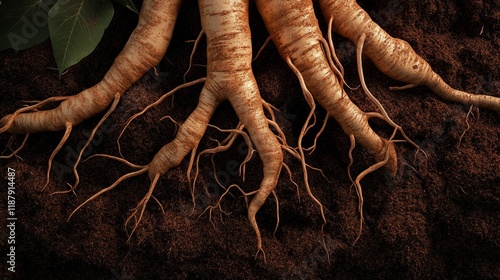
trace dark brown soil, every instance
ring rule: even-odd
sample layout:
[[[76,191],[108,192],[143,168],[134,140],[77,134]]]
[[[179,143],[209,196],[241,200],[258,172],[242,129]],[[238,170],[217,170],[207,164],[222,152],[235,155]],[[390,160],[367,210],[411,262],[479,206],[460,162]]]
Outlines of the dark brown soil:
[[[209,157],[202,157],[195,212],[191,214],[191,198],[186,177],[187,160],[161,178],[153,194],[166,210],[164,215],[156,202],[150,201],[141,223],[129,243],[124,223],[130,212],[145,194],[150,183],[146,175],[131,179],[83,207],[67,222],[68,216],[80,203],[132,169],[110,159],[94,158],[81,164],[79,170],[82,181],[75,194],[50,195],[53,191],[66,190],[74,178],[67,166],[100,117],[93,118],[75,128],[63,150],[57,155],[49,186],[43,190],[48,158],[61,138],[62,132],[40,133],[31,137],[19,155],[22,159],[1,160],[2,195],[0,201],[2,228],[0,241],[1,279],[40,279],[376,279],[500,279],[500,114],[473,108],[469,127],[459,144],[460,135],[466,130],[466,114],[469,108],[441,100],[426,88],[421,87],[397,92],[390,92],[387,87],[402,84],[384,76],[366,59],[365,75],[370,88],[393,118],[428,153],[427,161],[421,154],[413,161],[414,147],[403,142],[397,145],[401,165],[398,177],[392,178],[381,169],[363,179],[365,222],[360,240],[354,246],[359,220],[356,195],[347,175],[349,141],[336,122],[331,120],[307,163],[322,169],[328,180],[315,171],[309,173],[313,191],[329,210],[323,237],[330,254],[329,262],[322,244],[321,219],[318,208],[306,194],[301,183],[299,201],[295,187],[284,172],[277,188],[280,210],[280,224],[275,236],[276,205],[271,197],[258,214],[268,264],[261,255],[255,259],[256,237],[247,220],[245,201],[237,191],[224,198],[222,205],[228,215],[215,211],[210,222],[208,213],[197,217],[223,193],[215,186]],[[472,92],[500,96],[500,0],[391,1],[359,1],[391,35],[407,40],[452,87]],[[100,81],[136,24],[137,16],[117,6],[116,16],[96,51],[59,78],[48,41],[22,52],[5,51],[0,54],[0,117],[23,106],[23,100],[42,100],[50,96],[74,94]],[[109,125],[92,145],[92,153],[118,154],[115,139],[129,116],[182,82],[182,75],[187,69],[192,43],[184,42],[195,38],[201,27],[196,4],[187,1],[175,31],[175,38],[159,68],[159,77],[149,72],[125,94]],[[158,120],[167,114],[182,122],[195,107],[200,87],[195,86],[177,94],[133,123],[124,135],[122,149],[126,158],[137,164],[147,164],[160,147],[174,138],[176,128],[169,120]],[[308,111],[295,76],[281,60],[274,46],[270,43],[255,64],[254,70],[263,98],[282,110],[279,120],[291,143],[295,143]],[[239,183],[247,192],[257,188],[262,174],[260,161],[256,157],[248,164],[245,183],[233,172],[230,164],[244,159],[242,140],[238,139],[232,149],[214,157],[219,178],[224,183]],[[16,169],[16,273],[6,271],[7,238],[6,227],[6,167]],[[358,85],[353,44],[337,36],[335,42],[350,85]],[[224,103],[211,122],[223,128],[233,128],[238,122],[229,104]],[[267,34],[254,8],[251,19],[255,49],[260,48]],[[373,158],[360,147],[355,152],[355,175],[373,163]],[[360,90],[346,91],[364,111],[375,110]],[[212,138],[223,139],[225,135],[209,127],[199,149],[216,146]],[[295,181],[302,182],[300,163],[287,156]],[[385,136],[392,132],[388,125],[374,120],[373,127]],[[188,75],[189,80],[204,76],[205,68],[197,66]],[[205,63],[203,43],[196,53],[195,64]],[[2,150],[11,135],[0,135]],[[314,130],[304,142],[312,144]],[[207,187],[211,198],[202,192]],[[318,110],[320,119],[326,114]]]

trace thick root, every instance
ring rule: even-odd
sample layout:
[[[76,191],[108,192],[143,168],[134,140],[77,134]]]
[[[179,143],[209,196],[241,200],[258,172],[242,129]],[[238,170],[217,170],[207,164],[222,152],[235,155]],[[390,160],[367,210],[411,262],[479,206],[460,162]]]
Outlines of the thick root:
[[[75,183],[72,185],[70,185],[70,190],[64,191],[55,192],[52,194],[59,194],[73,192],[79,184],[80,180],[79,173],[78,175],[77,168],[85,151],[90,144],[99,128],[109,116],[116,108],[120,99],[120,94],[117,93],[115,96],[114,102],[106,113],[91,132],[86,142],[80,151],[77,157],[77,159],[73,167],[73,171],[75,178]]]
[[[177,166],[192,149],[197,146],[207,126],[208,122],[219,102],[215,99],[211,99],[205,90],[200,97],[200,102],[198,106],[195,110],[181,126],[175,139],[161,149],[149,164],[145,166],[140,166],[130,163],[124,159],[111,156],[105,156],[119,161],[139,170],[129,173],[121,177],[113,184],[95,194],[79,206],[71,213],[70,217],[77,211],[86,204],[106,192],[111,190],[126,179],[146,173],[148,173],[152,183],[145,197],[141,200],[125,223],[128,224],[132,218],[136,218],[129,237],[129,241],[133,233],[136,229],[144,213],[147,203],[152,196],[153,191],[161,175],[165,174],[169,170]],[[198,131],[192,130],[197,127]]]
[[[18,117],[25,114],[30,114],[38,111],[38,109],[47,104],[55,102],[59,102],[64,101],[69,99],[71,97],[65,96],[58,96],[56,97],[51,97],[46,99],[42,101],[37,102],[33,105],[27,106],[23,108],[18,109],[17,111],[13,113],[3,117],[0,121],[0,133],[8,132],[15,133],[27,133],[25,134],[31,133],[43,131],[43,130],[32,129],[28,131],[22,128],[28,125],[22,125],[18,124]],[[61,126],[65,128],[65,125]],[[54,130],[60,130],[60,128]]]
[[[91,117],[103,111],[113,100],[116,93],[122,94],[147,71],[159,63],[163,57],[170,42],[177,16],[182,0],[165,1],[153,0],[145,0],[142,6],[138,24],[122,51],[117,57],[109,70],[101,81],[94,86],[70,97],[52,97],[36,105],[21,109],[10,115],[4,117],[0,122],[0,133],[7,131],[13,133],[32,133],[46,131],[58,131],[66,128],[68,123],[74,126]],[[54,109],[43,111],[32,111],[45,103],[56,101],[62,101],[60,105]]]
[[[372,46],[362,51],[376,66],[380,71],[391,78],[410,84],[407,88],[417,85],[423,85],[428,87],[439,96],[446,100],[467,105],[471,105],[495,111],[500,113],[500,98],[486,95],[474,94],[454,89],[444,82],[440,76],[432,70],[431,66],[421,57],[417,54],[409,44],[405,41],[391,36],[370,18],[369,14],[362,9],[354,0],[335,1],[329,0],[320,0],[319,3],[321,9],[326,20],[332,20],[333,31],[336,32],[357,44],[362,36],[366,36],[367,45]]]

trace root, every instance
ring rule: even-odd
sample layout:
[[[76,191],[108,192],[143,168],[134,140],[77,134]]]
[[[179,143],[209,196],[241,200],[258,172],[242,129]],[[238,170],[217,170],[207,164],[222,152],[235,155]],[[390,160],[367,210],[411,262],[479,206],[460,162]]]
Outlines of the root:
[[[186,82],[186,77],[189,72],[191,69],[194,56],[195,53],[201,39],[205,31],[201,30],[197,38],[194,42],[194,44],[193,49],[190,55],[189,64],[188,68],[183,76],[184,82],[185,84]]]
[[[271,38],[269,35],[266,39],[266,40],[260,48],[254,58],[253,58],[252,62],[256,61],[257,59],[260,55],[267,45],[271,40]]]
[[[356,192],[358,197],[358,210],[360,214],[360,220],[358,234],[356,238],[353,243],[354,246],[361,236],[363,226],[364,222],[363,208],[364,200],[363,196],[362,189],[360,182],[364,177],[380,168],[384,166],[388,163],[390,156],[390,145],[387,145],[385,156],[383,160],[376,163],[366,169],[359,174],[354,182],[356,188]],[[397,130],[395,129],[389,140],[389,143],[392,143],[392,140],[395,136]]]
[[[280,136],[275,136],[282,141],[281,145],[282,149],[297,159],[300,160],[302,159],[301,154],[297,152],[298,148],[293,148],[287,144],[285,135],[284,134],[282,130],[280,129],[278,124],[270,120],[268,120],[269,124],[270,124],[276,129]],[[329,182],[333,182],[326,177],[321,169],[310,165],[306,163],[306,167],[316,171],[320,172],[323,177]],[[309,148],[305,149],[304,147],[303,150],[306,150],[311,148]]]
[[[86,204],[91,201],[95,199],[104,193],[105,193],[113,189],[119,184],[125,180],[145,173],[149,170],[147,166],[141,166],[143,167],[139,170],[125,174],[114,182],[113,184],[108,187],[101,190],[89,198],[84,202],[81,204],[74,210],[72,212],[69,216],[67,220],[68,222],[72,216],[81,208]]]
[[[291,68],[298,78],[305,97],[311,109],[309,114],[302,128],[298,141],[298,151],[300,155],[300,159],[304,178],[304,183],[308,194],[311,198],[320,208],[321,215],[323,220],[323,224],[322,229],[326,222],[326,218],[324,212],[324,208],[321,202],[313,195],[309,185],[308,178],[307,166],[305,160],[304,151],[302,147],[302,140],[307,130],[307,126],[314,114],[315,107],[315,103],[312,95],[309,91],[306,86],[303,78],[301,74],[297,68],[293,64],[289,57],[286,60],[290,68]]]
[[[245,204],[248,209],[249,202],[248,201],[248,197],[257,193],[259,191],[257,190],[248,193],[244,192],[237,184],[232,184],[226,188],[224,193],[220,196],[216,204],[215,205],[211,205],[205,208],[203,212],[198,216],[198,220],[208,209],[209,213],[209,219],[213,226],[215,227],[215,226],[212,220],[212,213],[215,208],[218,208],[223,214],[230,215],[222,209],[221,206],[222,199],[228,194],[233,195],[228,192],[233,188],[235,188],[239,190],[243,195],[245,200]]]
[[[341,85],[342,85],[346,84],[344,78],[344,70],[339,61],[335,53],[333,48],[333,44],[329,45],[329,43],[324,39],[322,38],[319,40],[324,52],[331,70],[332,70],[337,77],[341,80]],[[336,67],[340,65],[341,70],[340,70]],[[347,85],[350,89],[352,88]]]
[[[276,136],[281,142],[282,146],[291,148],[287,143],[286,137],[285,135],[279,126],[275,121],[269,120],[268,119],[268,124],[272,126],[276,131],[278,134],[278,136]]]
[[[232,188],[236,188],[241,192],[244,197],[247,208],[249,208],[248,197],[257,194],[259,190],[252,191],[248,193],[244,191],[236,184],[231,184],[226,190],[220,197],[216,204],[212,206],[208,206],[200,215],[200,218],[208,209],[211,223],[214,225],[211,220],[212,212],[215,208],[219,208],[223,212],[220,206],[223,198],[227,195]],[[263,253],[264,262],[267,263],[265,252],[262,247],[262,238],[260,232],[257,225],[256,226],[255,218],[252,214],[252,218],[249,217],[250,222],[256,233],[258,243],[257,247],[258,249],[255,255],[255,259],[258,257],[259,253]],[[274,233],[275,233],[279,224],[279,203],[278,198],[274,189],[272,192],[276,202],[277,216],[277,222]]]
[[[470,125],[468,120],[470,115],[471,115],[473,107],[473,105],[471,105],[468,112],[466,116],[465,122],[466,122],[467,127],[463,132],[460,137],[458,143],[458,148],[460,148],[461,142],[463,138],[466,133],[470,128]]]
[[[358,88],[359,86],[355,88],[352,87],[348,85],[344,78],[344,69],[341,63],[336,54],[335,49],[333,42],[332,35],[333,34],[332,30],[333,16],[331,16],[329,20],[327,33],[328,35],[328,41],[326,47],[328,55],[327,56],[330,63],[332,66],[331,59],[332,57],[335,62],[336,66],[334,65],[330,68],[337,74],[341,81],[341,84],[347,86],[349,89],[354,90]]]
[[[395,86],[389,87],[389,90],[404,90],[414,88],[420,86],[417,84],[406,84],[408,85],[400,86]]]
[[[323,133],[325,129],[329,118],[329,114],[327,113],[323,122],[322,126],[316,135],[314,139],[313,145],[310,147],[303,150],[309,152],[310,156],[313,153],[316,148],[317,140],[322,133]]]
[[[79,153],[77,159],[73,168],[73,172],[75,177],[75,183],[71,186],[70,184],[70,190],[65,191],[55,192],[52,194],[62,194],[72,192],[74,192],[80,181],[80,179],[79,175],[77,171],[77,168],[81,160],[83,154],[86,149],[94,138],[95,134],[99,128],[102,124],[116,108],[116,107],[120,100],[120,94],[116,92],[114,100],[111,106],[92,131],[87,141]]]
[[[24,139],[20,146],[10,154],[6,156],[0,156],[0,159],[9,159],[15,156],[17,156],[17,153],[24,148],[25,145],[27,141],[30,134],[26,134]],[[10,146],[10,142],[8,146],[9,148]]]
[[[350,143],[350,147],[348,152],[349,162],[347,169],[348,173],[348,176],[352,184],[353,183],[354,183],[351,172],[351,169],[354,163],[354,160],[352,155],[354,148],[355,150],[356,143],[355,136],[352,134],[349,135]]]
[[[402,127],[398,125],[390,118],[382,104],[373,95],[368,88],[365,82],[363,71],[362,62],[362,54],[364,43],[366,36],[364,32],[360,37],[358,41],[357,48],[357,58],[358,72],[363,90],[373,104],[377,107],[380,112],[382,116],[381,118],[387,122],[390,125],[401,133],[405,140],[417,149],[416,154],[420,151],[422,151],[420,147],[407,136]],[[428,157],[424,151],[425,156]]]
[[[221,129],[212,125],[208,125],[222,132],[230,132],[230,135],[224,140],[218,146],[214,148],[206,149],[199,153],[196,159],[196,163],[195,174],[194,178],[192,182],[190,180],[192,198],[193,202],[193,206],[195,206],[195,200],[194,193],[196,181],[199,173],[199,161],[201,156],[205,154],[212,154],[211,160],[214,174],[217,174],[215,168],[215,164],[213,160],[213,156],[217,153],[227,151],[231,147],[235,140],[238,135],[241,135],[244,139],[248,147],[248,152],[246,157],[240,165],[239,171],[239,175],[243,177],[243,182],[245,179],[245,164],[250,160],[253,155],[253,145],[247,133],[243,131],[244,126],[239,123],[236,129]],[[213,176],[219,186],[224,189],[227,188],[221,184],[216,175]]]
[[[9,130],[17,116],[23,113],[25,113],[38,110],[41,107],[49,103],[56,102],[60,102],[68,99],[72,96],[57,96],[55,97],[51,97],[46,99],[42,101],[36,101],[36,104],[24,107],[19,109],[12,114],[7,116],[0,120],[0,124],[5,124],[0,129],[0,133],[3,133]]]
[[[280,112],[276,107],[269,103],[264,100],[262,100],[262,102],[263,108],[267,110],[270,115],[272,121],[275,122],[276,122],[276,120],[275,115],[273,110]]]
[[[299,204],[301,202],[300,195],[299,185],[293,180],[292,173],[289,167],[286,163],[283,163],[283,166],[287,172],[289,176],[289,178],[292,183],[296,188],[298,200]]]
[[[380,119],[384,121],[386,121],[386,118],[381,114],[377,112],[368,112],[370,113],[366,113],[366,115],[368,118],[369,119],[375,117]],[[417,145],[417,150],[415,151],[413,161],[416,162],[419,151],[420,153],[421,151],[424,156],[426,162],[428,159],[428,154],[422,149]],[[392,140],[393,143],[408,142],[408,139],[404,139],[406,140]],[[398,131],[398,127],[394,127],[393,125],[393,128],[397,131]],[[414,144],[411,145],[415,146],[416,144],[412,142],[411,141],[409,142]]]
[[[127,233],[129,237],[128,236],[127,242],[129,242],[139,224],[142,219],[147,204],[149,200],[152,196],[152,193],[159,179],[160,175],[159,173],[154,176],[154,178],[151,183],[150,187],[147,193],[132,211],[132,213],[127,219],[125,222],[125,226],[126,228],[129,222],[134,217],[135,221],[134,225],[130,234]],[[139,217],[136,217],[136,216],[139,211]],[[161,204],[156,200],[160,205],[161,207]]]
[[[71,133],[72,129],[72,124],[70,123],[66,123],[66,129],[64,134],[63,137],[58,145],[54,150],[49,158],[48,163],[48,168],[46,178],[46,183],[42,189],[45,189],[48,185],[50,181],[50,173],[52,165],[52,162],[57,153],[59,152],[69,137]]]
[[[236,131],[227,130],[222,130],[218,127],[217,126],[209,125],[209,126],[218,130],[222,132],[230,132],[230,134],[223,140],[218,144],[221,145],[225,145],[229,143],[230,142],[234,142],[234,141],[238,133],[240,132],[236,132],[239,131],[241,131],[242,132],[245,127],[240,121],[237,125],[235,129]]]
[[[333,31],[332,33],[332,28],[333,16],[331,16],[329,20],[327,34],[328,32],[327,40],[328,38],[328,43],[329,49],[328,47],[329,52],[334,59],[336,64],[339,68],[341,74],[341,78],[344,77],[344,69],[337,56],[336,55],[332,37]]]
[[[145,166],[138,165],[131,163],[123,158],[105,154],[96,154],[94,155],[93,155],[84,160],[85,161],[95,157],[100,157],[109,158],[120,162],[127,165],[132,168],[139,169],[144,167]]]
[[[274,238],[278,229],[280,221],[279,210],[279,200],[275,190],[273,190],[272,193],[275,200],[276,206],[276,213],[277,219],[275,229],[273,233]]]
[[[188,165],[188,167],[186,173],[188,182],[191,184],[191,174],[192,168],[196,158],[196,151],[198,147],[198,145],[196,145],[191,151],[190,159]],[[193,186],[192,191],[193,207],[193,212],[194,210],[195,205],[194,202],[194,188]]]
[[[178,86],[172,90],[163,95],[156,101],[155,102],[150,104],[144,108],[144,109],[130,117],[125,124],[117,139],[118,153],[123,157],[121,150],[120,140],[127,127],[129,126],[132,121],[143,114],[148,110],[151,108],[156,106],[162,102],[163,100],[172,95],[179,90],[185,88],[189,87],[196,84],[203,83],[206,81],[206,78],[199,78],[201,79],[194,80],[183,84]]]
[[[173,119],[171,116],[167,115],[168,116],[165,116],[161,118],[160,117],[160,121],[162,121],[166,119],[169,119],[173,124],[174,122],[175,128],[174,134],[177,134],[178,129],[182,123],[179,122]]]
[[[159,205],[160,209],[160,210],[164,216],[166,213],[163,207],[163,206],[157,198],[153,195],[151,195],[151,199],[152,197],[154,201],[155,199],[155,202]]]
[[[152,196],[152,193],[161,175],[166,173],[169,170],[179,165],[182,160],[189,152],[196,148],[203,134],[201,131],[190,131],[185,127],[193,127],[193,123],[202,124],[198,129],[204,131],[209,120],[220,101],[208,95],[206,90],[200,94],[200,101],[196,109],[188,118],[181,128],[175,139],[161,148],[156,154],[150,163],[144,166],[138,166],[129,162],[122,158],[108,155],[98,155],[117,160],[139,170],[127,174],[121,177],[110,186],[98,192],[88,199],[72,212],[70,217],[79,209],[102,194],[113,189],[119,184],[126,179],[146,173],[148,173],[151,183],[148,192],[133,210],[125,224],[126,228],[133,217],[135,221],[129,236],[129,240],[143,216],[147,203]]]

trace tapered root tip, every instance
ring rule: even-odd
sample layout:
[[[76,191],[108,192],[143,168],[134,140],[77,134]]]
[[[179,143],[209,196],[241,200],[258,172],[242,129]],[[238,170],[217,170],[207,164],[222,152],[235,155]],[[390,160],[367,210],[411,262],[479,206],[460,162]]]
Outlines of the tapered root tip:
[[[250,223],[256,234],[257,240],[257,250],[258,248],[257,255],[261,250],[263,253],[262,246],[262,240],[259,228],[256,221],[256,214],[258,210],[260,207],[257,206],[251,203],[248,209],[248,219]]]

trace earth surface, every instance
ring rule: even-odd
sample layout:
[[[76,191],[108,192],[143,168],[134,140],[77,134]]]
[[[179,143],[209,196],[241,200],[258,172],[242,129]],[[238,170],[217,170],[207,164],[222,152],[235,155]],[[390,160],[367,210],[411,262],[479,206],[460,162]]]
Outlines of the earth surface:
[[[360,239],[354,244],[359,226],[358,199],[347,174],[349,139],[334,120],[329,121],[312,154],[307,156],[307,162],[324,173],[309,169],[309,182],[315,195],[327,209],[327,222],[323,229],[319,208],[305,193],[300,163],[290,156],[285,157],[299,192],[284,170],[276,189],[279,200],[279,226],[274,234],[277,219],[275,199],[270,197],[256,216],[262,232],[267,264],[261,254],[256,257],[256,236],[248,222],[244,196],[234,188],[222,199],[222,211],[202,212],[216,203],[224,190],[216,185],[216,177],[225,187],[236,182],[247,192],[257,189],[262,175],[262,164],[257,156],[247,164],[245,181],[235,171],[234,164],[243,162],[246,147],[242,138],[237,138],[232,148],[214,157],[215,177],[210,156],[202,156],[195,195],[197,204],[193,209],[186,172],[189,160],[162,176],[153,193],[158,202],[151,200],[135,233],[129,240],[125,220],[147,191],[150,183],[146,175],[132,178],[84,206],[67,222],[68,215],[85,200],[133,169],[111,159],[94,157],[79,165],[81,181],[75,193],[51,195],[55,191],[67,190],[74,179],[69,164],[103,114],[94,117],[74,128],[70,138],[56,157],[49,185],[44,189],[48,158],[61,139],[63,132],[49,132],[32,135],[17,158],[0,161],[1,172],[0,220],[7,224],[7,168],[16,169],[16,273],[6,271],[7,237],[6,225],[1,230],[2,279],[391,279],[500,279],[500,114],[473,107],[467,119],[468,107],[442,100],[424,86],[396,92],[388,90],[389,86],[403,85],[381,74],[368,59],[363,59],[367,85],[392,117],[427,154],[426,159],[421,152],[414,158],[415,148],[407,143],[397,143],[400,166],[396,178],[381,169],[362,179],[365,221]],[[358,1],[390,35],[407,40],[453,88],[500,97],[500,0]],[[0,116],[12,113],[27,100],[39,100],[58,95],[73,95],[98,82],[109,68],[135,26],[138,16],[116,5],[114,18],[97,49],[59,78],[49,41],[17,53],[11,50],[0,52]],[[127,118],[183,82],[194,40],[200,30],[199,12],[195,1],[186,1],[176,26],[173,41],[156,72],[150,71],[125,93],[118,107],[90,147],[89,155],[98,153],[118,155],[116,140]],[[194,86],[179,92],[132,123],[120,141],[124,157],[135,164],[147,164],[158,150],[175,136],[176,124],[160,117],[168,115],[181,123],[195,107],[201,86]],[[269,44],[254,63],[254,71],[263,98],[281,110],[276,117],[294,147],[309,109],[304,101],[298,81],[279,56],[273,44]],[[337,35],[334,39],[337,52],[343,64],[347,83],[353,87],[359,85],[353,43]],[[253,4],[250,19],[255,54],[266,40],[267,32]],[[234,128],[238,121],[230,105],[224,102],[210,122],[222,128]],[[205,76],[205,43],[201,42],[194,56],[194,66],[185,78],[191,80]],[[358,174],[374,163],[372,156],[358,146],[354,152],[353,174]],[[197,151],[216,146],[227,134],[209,128]],[[352,100],[365,111],[375,110],[360,88],[346,89]],[[377,132],[388,137],[393,130],[380,120],[371,123]],[[312,145],[319,124],[304,138],[304,146]],[[11,135],[3,134],[0,138],[2,149],[6,148]],[[18,147],[24,137],[16,136],[12,147]],[[326,114],[323,109],[317,109],[319,123]],[[326,33],[326,23],[320,18],[321,27]]]

